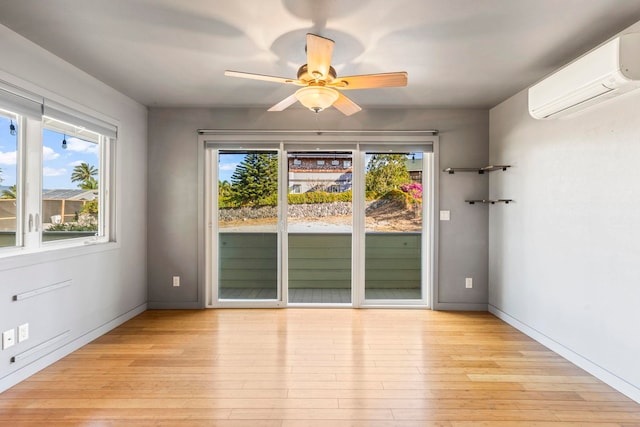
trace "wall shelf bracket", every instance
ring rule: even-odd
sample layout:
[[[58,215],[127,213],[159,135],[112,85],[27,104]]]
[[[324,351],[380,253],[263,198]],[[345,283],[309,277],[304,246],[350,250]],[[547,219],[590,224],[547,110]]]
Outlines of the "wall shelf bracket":
[[[475,203],[482,204],[490,204],[503,203],[508,204],[514,200],[512,199],[476,199],[472,200],[465,200],[466,203],[473,204],[477,204]]]
[[[484,174],[486,172],[491,172],[499,170],[506,171],[512,165],[490,165],[485,167],[477,168],[454,168],[450,167],[442,170],[447,173],[452,174],[458,172],[472,172],[480,174]]]

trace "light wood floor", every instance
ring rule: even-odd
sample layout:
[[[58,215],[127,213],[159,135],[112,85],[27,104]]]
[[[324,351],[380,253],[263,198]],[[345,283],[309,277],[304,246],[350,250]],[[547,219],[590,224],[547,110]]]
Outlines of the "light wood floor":
[[[453,313],[413,310],[298,309],[261,310],[148,311],[0,395],[0,425],[166,426],[336,427],[511,426],[640,426],[639,405],[487,313]]]

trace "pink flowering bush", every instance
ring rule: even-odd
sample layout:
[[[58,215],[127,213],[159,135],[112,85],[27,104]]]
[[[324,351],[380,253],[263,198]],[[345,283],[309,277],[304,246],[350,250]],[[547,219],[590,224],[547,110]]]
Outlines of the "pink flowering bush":
[[[400,189],[402,191],[410,196],[413,202],[418,202],[418,203],[422,201],[422,197],[423,189],[421,184],[414,182],[401,185]]]

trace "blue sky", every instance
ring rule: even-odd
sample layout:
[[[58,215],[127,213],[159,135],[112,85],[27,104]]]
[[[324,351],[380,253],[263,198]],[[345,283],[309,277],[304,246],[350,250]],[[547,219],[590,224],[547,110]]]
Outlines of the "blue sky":
[[[231,184],[231,177],[235,170],[237,165],[240,164],[245,157],[245,154],[219,153],[219,181],[227,181]]]
[[[97,169],[99,165],[99,148],[96,144],[73,137],[67,137],[67,150],[62,149],[62,141],[65,135],[47,129],[43,130],[43,189],[78,189],[77,183],[72,183],[70,178],[74,167],[84,161]],[[0,168],[3,180],[0,185],[9,186],[16,184],[16,162],[17,158],[16,145],[16,137],[9,134],[10,119],[0,115]]]

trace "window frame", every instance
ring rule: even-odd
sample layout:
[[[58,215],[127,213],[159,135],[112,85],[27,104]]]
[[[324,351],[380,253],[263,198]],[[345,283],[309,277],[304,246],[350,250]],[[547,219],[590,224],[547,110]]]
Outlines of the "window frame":
[[[116,244],[115,173],[115,155],[118,125],[112,120],[106,121],[101,118],[101,114],[89,110],[83,107],[79,108],[69,101],[64,102],[52,101],[21,89],[4,81],[0,81],[0,109],[18,117],[15,121],[18,125],[16,164],[16,235],[15,246],[0,247],[0,271],[7,262],[14,264],[16,259],[23,259],[19,264],[30,265],[32,261],[27,260],[22,256],[29,254],[29,259],[34,258],[34,253],[47,252],[46,258],[50,258],[52,253],[64,249],[63,258],[72,254],[90,253],[103,249],[105,244]],[[60,122],[76,122],[75,127],[92,131],[96,136],[99,151],[98,168],[98,230],[96,235],[43,242],[43,205],[42,200],[44,128],[47,118],[52,118]],[[40,106],[38,115],[34,105]],[[41,114],[51,110],[52,115]],[[95,249],[87,246],[96,245]],[[57,132],[60,130],[48,128]]]
[[[13,246],[8,246],[0,247],[0,255],[1,257],[3,252],[6,252],[23,246],[23,230],[24,224],[22,220],[23,214],[23,206],[22,185],[20,182],[20,178],[23,170],[22,163],[22,157],[24,150],[21,142],[24,134],[24,128],[26,121],[22,115],[15,113],[3,108],[0,108],[3,117],[7,117],[11,119],[17,127],[16,146],[16,177],[16,200],[15,198],[16,209],[15,216],[16,214],[15,238]]]
[[[110,179],[111,173],[111,154],[113,139],[106,136],[90,131],[97,135],[96,142],[88,141],[81,131],[73,135],[88,142],[98,144],[99,157],[98,164],[98,181],[99,185],[98,190],[98,228],[96,235],[48,241],[43,241],[43,235],[44,231],[43,227],[42,208],[43,201],[42,196],[42,189],[40,192],[41,219],[40,220],[40,242],[43,247],[67,247],[79,244],[104,243],[110,241],[111,236],[110,231],[111,201],[109,196],[112,183]],[[43,125],[42,130],[47,129],[59,133],[64,130],[51,124],[51,120],[73,127],[83,128],[70,123],[66,123],[47,116],[43,116]],[[44,139],[40,140],[40,152],[43,146]],[[67,132],[67,137],[72,136],[72,132]],[[44,175],[40,175],[40,183]],[[39,172],[42,172],[42,165]]]

